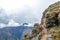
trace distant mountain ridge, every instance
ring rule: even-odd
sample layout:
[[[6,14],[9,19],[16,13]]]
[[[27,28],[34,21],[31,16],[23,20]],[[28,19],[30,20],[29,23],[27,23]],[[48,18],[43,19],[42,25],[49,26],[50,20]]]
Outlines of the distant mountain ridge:
[[[24,36],[23,32],[28,30],[29,31],[30,31],[34,28],[32,27],[22,26],[19,26],[15,27],[8,27],[0,28],[0,40],[22,40],[23,34]],[[26,34],[26,33],[25,32],[25,34]]]

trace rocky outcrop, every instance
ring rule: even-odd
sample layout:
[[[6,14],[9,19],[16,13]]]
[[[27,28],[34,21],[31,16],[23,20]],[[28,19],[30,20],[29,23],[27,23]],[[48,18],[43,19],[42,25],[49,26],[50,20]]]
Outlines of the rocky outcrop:
[[[59,33],[59,29],[60,29],[60,16],[59,15],[60,15],[60,1],[57,2],[49,6],[43,13],[43,17],[42,18],[41,24],[44,24],[44,20],[46,20],[45,24],[49,34],[50,33],[52,37],[52,40],[60,40],[60,36],[57,36],[60,35]],[[58,32],[57,32],[58,31]],[[58,35],[57,35],[58,34]],[[55,39],[56,38],[56,39]]]
[[[60,35],[59,37],[60,33],[60,1],[57,2],[49,6],[43,13],[42,19],[40,20],[42,20],[40,25],[39,23],[38,25],[38,23],[34,25],[34,30],[33,28],[32,33],[24,37],[25,38],[27,38],[23,40],[48,40],[48,34],[52,34],[51,35],[52,40],[60,40]]]
[[[60,16],[60,1],[58,2],[57,2],[49,6],[43,13],[42,21],[41,20],[42,24],[44,20],[43,19],[46,18],[46,23],[47,27],[57,25],[59,25],[60,21],[59,23],[60,19],[58,18],[60,18],[59,14]]]

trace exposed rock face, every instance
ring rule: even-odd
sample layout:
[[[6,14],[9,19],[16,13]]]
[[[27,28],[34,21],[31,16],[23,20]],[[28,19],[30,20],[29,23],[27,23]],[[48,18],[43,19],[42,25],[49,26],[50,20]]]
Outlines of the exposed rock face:
[[[41,24],[35,24],[33,31],[32,29],[32,34],[29,35],[31,36],[27,35],[30,36],[26,39],[33,40],[31,39],[35,40],[48,40],[48,33],[50,33],[52,38],[52,40],[60,40],[60,1],[57,2],[49,6],[43,13]],[[37,37],[36,38],[36,39],[33,38]],[[38,38],[39,39],[37,39],[37,38]]]
[[[58,2],[57,2],[49,6],[43,13],[42,22],[41,20],[41,22],[44,23],[43,21],[45,21],[43,19],[46,18],[46,20],[47,28],[49,26],[60,25],[59,24],[60,18],[59,20],[60,16],[59,17],[60,13],[60,1]],[[49,24],[50,24],[51,25],[49,25]],[[54,24],[55,25],[53,25],[53,24]]]
[[[52,40],[60,40],[60,36],[57,35],[60,35],[59,31],[60,29],[60,1],[57,2],[51,5],[43,12],[42,23],[40,24],[44,24],[44,20],[46,20],[46,24],[45,22],[46,26],[47,30],[48,28],[48,34],[49,32],[52,36]]]

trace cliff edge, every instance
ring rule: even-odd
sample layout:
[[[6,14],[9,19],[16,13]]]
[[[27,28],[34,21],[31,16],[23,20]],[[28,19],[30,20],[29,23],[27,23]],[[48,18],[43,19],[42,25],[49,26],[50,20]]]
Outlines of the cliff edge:
[[[24,36],[23,40],[50,40],[48,38],[48,34],[50,34],[51,39],[54,40],[60,40],[60,1],[57,2],[49,6],[43,13],[42,19],[41,20],[41,24],[36,23],[34,26],[34,30],[33,28],[32,33]]]

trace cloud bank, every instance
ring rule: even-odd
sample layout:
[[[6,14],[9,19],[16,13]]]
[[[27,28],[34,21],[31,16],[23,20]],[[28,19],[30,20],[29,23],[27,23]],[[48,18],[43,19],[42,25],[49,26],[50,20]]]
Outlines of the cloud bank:
[[[7,24],[7,25],[12,26],[16,25],[14,26],[20,25],[20,23],[34,23],[32,24],[36,23],[40,23],[41,21],[42,14],[45,9],[50,5],[53,3],[57,2],[59,0],[52,0],[54,1],[48,0],[0,0],[0,7],[3,7],[1,8],[0,9],[0,26],[3,25]],[[11,20],[12,19],[14,20]],[[2,24],[1,25],[1,23],[2,23]]]

